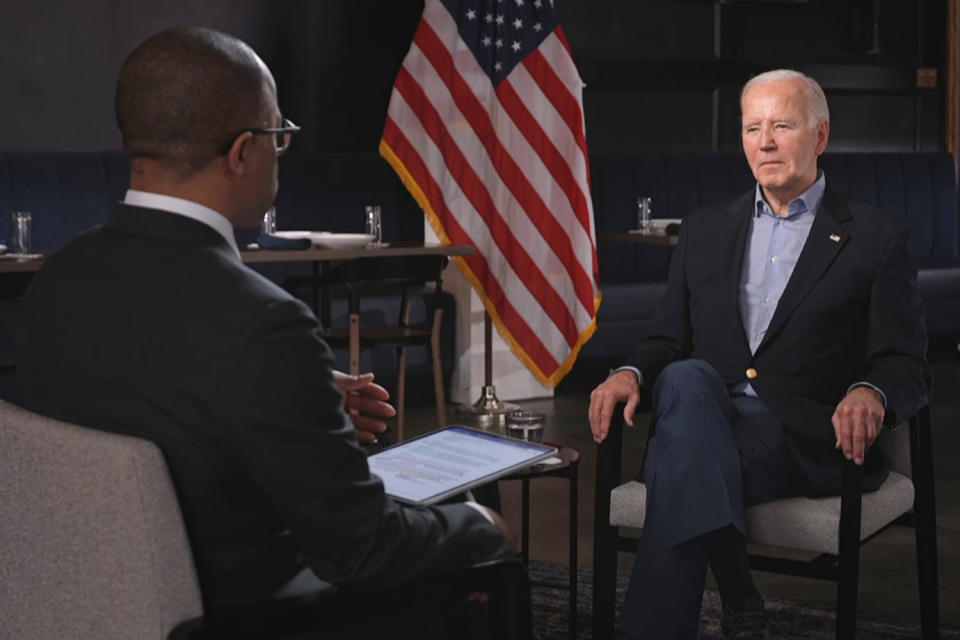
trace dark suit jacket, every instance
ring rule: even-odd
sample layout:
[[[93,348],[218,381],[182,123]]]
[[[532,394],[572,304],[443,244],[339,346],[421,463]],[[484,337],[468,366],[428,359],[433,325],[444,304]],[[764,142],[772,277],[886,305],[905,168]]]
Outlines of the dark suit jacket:
[[[402,506],[385,497],[380,479],[369,474],[365,453],[359,448],[331,374],[332,358],[310,309],[244,265],[215,231],[196,221],[171,213],[119,205],[103,227],[80,236],[50,258],[31,284],[17,316],[17,375],[23,400],[30,409],[60,419],[155,441],[165,454],[179,496],[207,603],[261,599],[307,564],[323,579],[339,584],[388,586],[431,572],[507,553],[502,537],[479,513],[464,504],[424,508]]]
[[[907,225],[886,211],[846,201],[841,195],[827,191],[794,270],[756,353],[751,355],[739,307],[739,284],[751,214],[755,211],[753,189],[730,205],[707,208],[685,218],[671,264],[667,290],[648,334],[626,362],[642,371],[647,389],[666,365],[680,358],[701,358],[715,367],[729,387],[747,381],[746,369],[755,368],[758,377],[749,381],[771,412],[784,424],[801,459],[813,495],[837,492],[842,455],[834,450],[835,438],[830,416],[852,382],[867,381],[887,394],[886,423],[909,417],[925,404],[932,384],[932,369],[925,359],[926,333]],[[887,469],[874,455],[865,467],[865,485],[872,486],[885,477]]]

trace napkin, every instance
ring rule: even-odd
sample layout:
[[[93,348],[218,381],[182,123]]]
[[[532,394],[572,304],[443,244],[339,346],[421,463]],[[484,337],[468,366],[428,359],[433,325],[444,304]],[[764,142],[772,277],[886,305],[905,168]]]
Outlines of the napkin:
[[[257,240],[257,244],[263,249],[268,250],[298,250],[307,249],[312,246],[312,242],[310,238],[285,238],[263,233],[260,233]]]

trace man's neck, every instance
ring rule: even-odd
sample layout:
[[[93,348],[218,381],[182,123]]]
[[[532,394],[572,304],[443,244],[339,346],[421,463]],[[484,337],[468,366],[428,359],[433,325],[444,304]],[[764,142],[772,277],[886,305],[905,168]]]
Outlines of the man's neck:
[[[778,216],[787,216],[789,204],[806,191],[816,182],[816,175],[814,178],[808,182],[801,188],[795,188],[788,191],[773,191],[761,185],[761,189],[765,200],[773,213]]]
[[[130,188],[139,191],[174,197],[195,202],[219,213],[233,223],[228,206],[220,195],[221,191],[205,169],[185,179],[172,171],[163,168],[155,161],[137,158],[131,160],[130,181]]]

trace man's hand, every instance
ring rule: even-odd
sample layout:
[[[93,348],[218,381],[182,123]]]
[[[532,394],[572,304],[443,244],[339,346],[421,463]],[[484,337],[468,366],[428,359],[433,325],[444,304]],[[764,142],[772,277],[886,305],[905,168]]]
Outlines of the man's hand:
[[[633,417],[636,408],[640,400],[639,386],[636,374],[628,370],[622,370],[611,375],[591,392],[589,411],[590,426],[594,439],[597,444],[601,443],[607,436],[613,412],[618,402],[627,402],[622,415],[625,421],[630,427],[634,426]]]
[[[867,450],[874,441],[881,428],[885,411],[881,395],[876,391],[865,385],[852,388],[838,405],[832,417],[836,438],[835,448],[842,449],[846,459],[852,459],[857,465],[862,465]]]
[[[396,414],[394,407],[385,401],[389,399],[389,393],[380,385],[373,383],[374,375],[370,373],[352,375],[334,370],[333,374],[335,385],[344,397],[344,404],[355,427],[358,442],[375,442],[378,435],[386,431],[386,424],[378,418],[390,418]]]

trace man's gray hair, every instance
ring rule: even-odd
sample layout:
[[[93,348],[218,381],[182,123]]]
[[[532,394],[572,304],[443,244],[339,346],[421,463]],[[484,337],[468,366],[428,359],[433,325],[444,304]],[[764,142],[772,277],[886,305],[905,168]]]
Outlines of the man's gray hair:
[[[802,82],[807,99],[808,110],[811,118],[811,124],[815,124],[820,121],[830,122],[830,116],[826,98],[822,89],[817,81],[807,75],[791,69],[777,69],[762,73],[750,79],[743,87],[740,94],[740,103],[742,112],[743,98],[748,89],[753,86],[788,80],[798,80]]]

